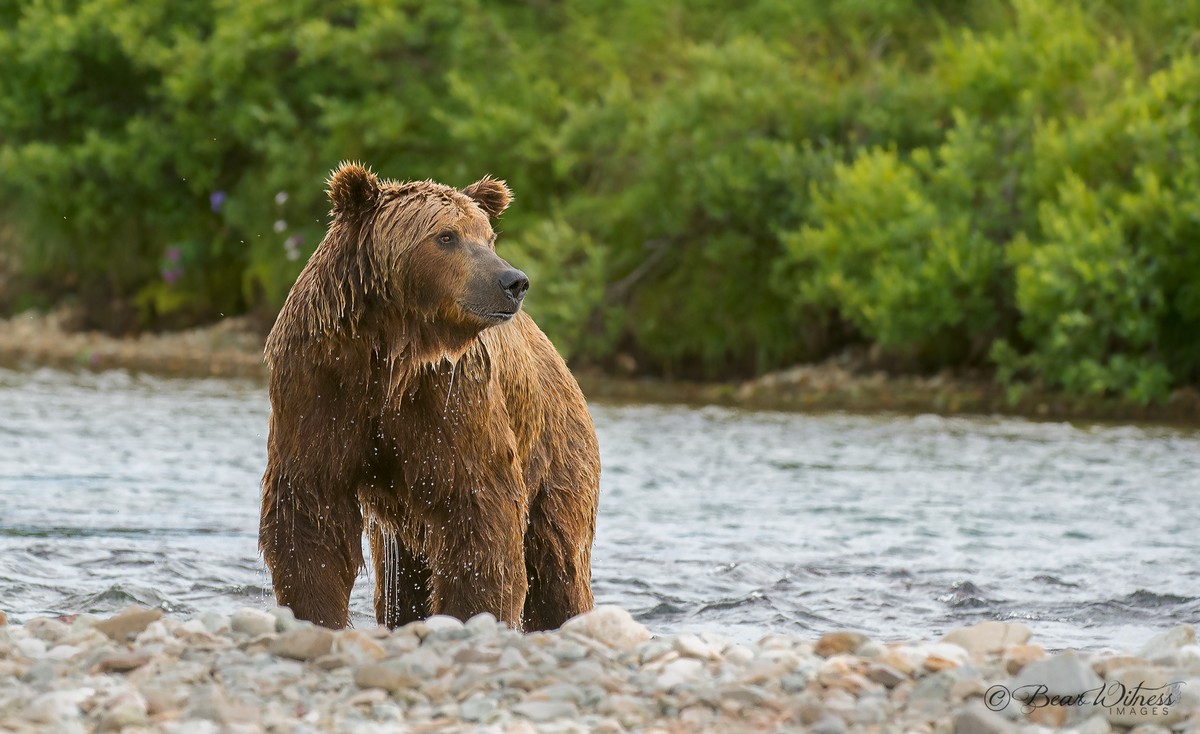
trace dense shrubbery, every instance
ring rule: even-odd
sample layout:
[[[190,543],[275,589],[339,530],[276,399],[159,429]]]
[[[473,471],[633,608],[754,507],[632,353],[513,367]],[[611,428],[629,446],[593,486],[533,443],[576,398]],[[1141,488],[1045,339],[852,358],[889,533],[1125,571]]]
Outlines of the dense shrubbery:
[[[486,171],[508,178],[518,198],[503,223],[502,249],[536,284],[528,306],[564,352],[600,363],[626,352],[645,370],[704,376],[746,374],[829,353],[853,342],[875,343],[898,365],[923,368],[993,364],[1015,386],[1030,380],[1080,393],[1159,399],[1172,387],[1200,383],[1200,115],[1200,0],[920,2],[916,0],[808,0],[514,3],[343,0],[339,2],[61,0],[0,3],[0,182],[12,235],[7,261],[19,263],[14,309],[44,298],[77,298],[107,328],[181,325],[230,313],[276,309],[324,229],[323,177],[341,159],[362,158],[385,174],[466,184]]]

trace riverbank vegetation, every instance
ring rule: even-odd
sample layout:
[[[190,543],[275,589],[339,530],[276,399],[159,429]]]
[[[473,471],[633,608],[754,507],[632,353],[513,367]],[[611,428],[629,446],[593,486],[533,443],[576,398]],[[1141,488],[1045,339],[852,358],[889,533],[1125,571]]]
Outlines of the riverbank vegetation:
[[[387,176],[435,179],[462,186],[489,172],[509,180],[518,198],[502,222],[501,254],[532,276],[529,311],[574,362],[687,378],[740,378],[864,346],[879,365],[895,371],[994,370],[1016,398],[1028,386],[1148,402],[1200,381],[1200,0],[982,0],[970,3],[893,0],[526,2],[344,0],[332,3],[205,0],[135,3],[78,0],[0,3],[0,303],[7,312],[74,301],[83,327],[119,332],[184,327],[247,312],[268,322],[325,229],[324,176],[340,159],[363,159]]]

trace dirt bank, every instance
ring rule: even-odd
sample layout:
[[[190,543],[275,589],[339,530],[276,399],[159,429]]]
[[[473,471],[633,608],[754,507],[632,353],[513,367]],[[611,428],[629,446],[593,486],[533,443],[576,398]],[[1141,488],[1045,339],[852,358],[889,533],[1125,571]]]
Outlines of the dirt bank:
[[[1142,421],[1200,424],[1200,392],[1189,388],[1176,390],[1164,404],[1139,405],[1112,398],[1077,397],[1049,391],[1028,390],[1017,402],[1010,402],[1003,387],[988,379],[941,374],[933,377],[896,375],[862,369],[845,356],[814,365],[801,365],[742,383],[697,383],[616,377],[589,370],[576,371],[578,379],[589,398],[614,401],[714,404],[745,408],[811,411],[840,410],[855,412],[928,412],[942,414],[1006,414],[1048,419]],[[28,313],[0,322],[0,366],[19,367],[47,366],[98,370],[118,368],[172,376],[266,378],[261,354],[263,337],[246,319],[232,318],[207,327],[182,332],[149,334],[123,339],[92,332],[72,332],[64,328],[61,315]]]

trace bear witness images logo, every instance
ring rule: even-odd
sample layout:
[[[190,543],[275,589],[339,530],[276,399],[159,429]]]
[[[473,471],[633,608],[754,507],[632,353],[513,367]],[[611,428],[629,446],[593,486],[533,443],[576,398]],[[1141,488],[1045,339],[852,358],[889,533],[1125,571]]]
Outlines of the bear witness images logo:
[[[1036,709],[1052,706],[1071,708],[1106,708],[1109,716],[1138,716],[1143,717],[1168,716],[1171,708],[1181,700],[1182,681],[1177,681],[1154,687],[1147,686],[1144,681],[1131,686],[1119,681],[1113,681],[1105,685],[1071,695],[1051,694],[1046,684],[1030,684],[1011,689],[1001,684],[992,685],[985,693],[984,704],[992,711],[1003,711],[1014,701],[1026,716]]]

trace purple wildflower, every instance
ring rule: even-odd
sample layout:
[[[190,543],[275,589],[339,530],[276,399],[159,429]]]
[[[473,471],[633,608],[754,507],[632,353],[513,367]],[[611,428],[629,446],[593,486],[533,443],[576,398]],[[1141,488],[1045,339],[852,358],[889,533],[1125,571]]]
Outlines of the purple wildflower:
[[[165,253],[165,260],[171,263],[179,263],[182,258],[182,250],[178,247],[168,247]]]
[[[222,210],[223,205],[227,198],[227,192],[220,190],[210,192],[210,205],[211,209],[214,213],[218,213]]]

